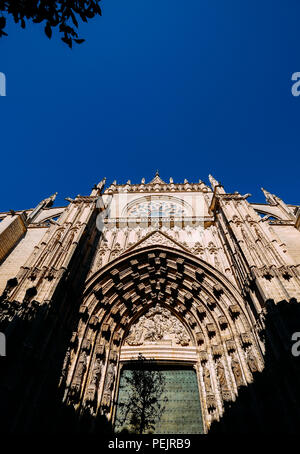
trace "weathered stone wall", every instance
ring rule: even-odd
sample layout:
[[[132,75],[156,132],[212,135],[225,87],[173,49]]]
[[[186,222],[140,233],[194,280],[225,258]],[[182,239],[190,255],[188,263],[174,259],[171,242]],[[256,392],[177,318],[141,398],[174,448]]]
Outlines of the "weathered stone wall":
[[[0,294],[4,290],[7,280],[12,278],[16,276],[19,271],[21,266],[25,264],[26,261],[47,230],[47,228],[43,228],[37,227],[37,228],[29,228],[23,238],[19,241],[11,252],[6,258],[0,266]]]
[[[287,253],[293,258],[295,264],[298,265],[300,264],[300,231],[293,226],[289,225],[275,225],[271,227],[274,231],[286,246]]]
[[[10,215],[5,218],[0,224],[0,263],[11,250],[24,233],[26,231],[26,227],[24,222],[24,218],[20,215]]]

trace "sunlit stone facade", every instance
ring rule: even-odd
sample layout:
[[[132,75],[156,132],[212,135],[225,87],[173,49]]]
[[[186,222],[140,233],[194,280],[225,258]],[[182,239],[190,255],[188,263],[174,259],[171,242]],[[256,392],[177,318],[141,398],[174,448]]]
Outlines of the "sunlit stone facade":
[[[256,204],[249,201],[250,194],[226,193],[222,185],[210,176],[210,186],[203,183],[185,183],[164,182],[157,173],[151,182],[119,184],[115,182],[105,188],[105,179],[95,186],[90,195],[68,199],[67,207],[53,207],[55,195],[43,201],[34,209],[0,214],[0,260],[1,319],[0,331],[7,335],[7,354],[0,380],[2,401],[8,430],[21,429],[31,431],[37,420],[42,427],[55,430],[55,412],[67,408],[77,416],[89,414],[92,419],[100,415],[113,424],[116,413],[121,370],[141,353],[159,365],[194,370],[203,424],[199,431],[207,434],[214,423],[223,420],[225,408],[238,400],[240,391],[254,384],[255,376],[263,373],[266,359],[266,317],[269,306],[296,304],[300,297],[300,209],[265,191],[266,204]],[[50,405],[53,418],[52,427],[45,415],[45,408]],[[253,396],[253,417],[261,412]],[[288,340],[283,338],[284,349],[289,349]]]

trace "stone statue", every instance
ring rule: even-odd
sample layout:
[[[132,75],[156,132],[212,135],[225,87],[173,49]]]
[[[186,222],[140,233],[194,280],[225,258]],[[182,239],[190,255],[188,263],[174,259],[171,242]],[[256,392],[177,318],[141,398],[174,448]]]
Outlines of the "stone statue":
[[[78,364],[75,373],[74,379],[71,388],[71,397],[77,399],[80,393],[82,379],[86,370],[87,360],[87,355],[85,351],[83,351],[80,355]]]
[[[220,387],[222,388],[227,386],[226,378],[225,373],[224,367],[220,360],[219,361],[217,367],[217,373],[219,381]]]
[[[234,376],[236,381],[237,387],[244,385],[244,384],[241,367],[239,362],[235,356],[232,356],[231,365]]]
[[[80,356],[78,365],[76,370],[75,379],[76,382],[81,382],[81,380],[86,369],[87,359],[87,355],[85,351],[83,351]]]
[[[101,369],[102,371],[101,361],[98,357],[95,362],[94,368],[92,373],[91,384],[97,385],[101,377]]]
[[[111,362],[108,367],[106,379],[105,386],[104,390],[107,391],[112,390],[115,374],[115,368],[113,364]]]
[[[231,396],[228,386],[226,378],[225,370],[224,366],[221,361],[221,359],[219,359],[217,366],[217,374],[221,392],[223,399],[226,401],[230,400]]]
[[[203,372],[203,376],[205,387],[207,393],[212,393],[212,389],[210,376],[210,372],[208,366],[206,365]]]
[[[91,379],[87,392],[86,400],[92,402],[95,400],[97,389],[101,376],[102,366],[100,358],[97,358],[95,362],[91,377]]]
[[[114,366],[111,362],[108,367],[104,390],[102,401],[102,405],[107,408],[109,408],[111,403],[111,399],[113,386],[115,375],[115,368]]]
[[[68,372],[70,361],[71,354],[70,349],[71,348],[68,348],[65,356],[63,364],[62,369],[60,380],[60,382],[64,380],[66,377]]]
[[[258,371],[258,367],[257,360],[253,353],[251,349],[249,349],[247,353],[247,363],[250,370],[253,373]]]

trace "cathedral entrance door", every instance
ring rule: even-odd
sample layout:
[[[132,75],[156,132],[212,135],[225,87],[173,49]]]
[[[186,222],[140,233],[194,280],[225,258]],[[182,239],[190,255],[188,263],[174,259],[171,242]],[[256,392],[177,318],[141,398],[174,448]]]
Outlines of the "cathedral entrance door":
[[[160,375],[163,386],[163,390],[158,399],[159,403],[164,410],[160,415],[155,409],[151,416],[155,415],[154,430],[145,429],[142,433],[167,434],[199,434],[204,433],[196,372],[193,368],[189,367],[163,366],[150,366],[147,370]],[[126,429],[130,432],[134,432],[134,429],[130,422],[132,414],[129,400],[131,395],[134,371],[137,367],[128,365],[123,367],[121,374],[115,427],[116,433]],[[124,408],[128,412],[125,418]]]

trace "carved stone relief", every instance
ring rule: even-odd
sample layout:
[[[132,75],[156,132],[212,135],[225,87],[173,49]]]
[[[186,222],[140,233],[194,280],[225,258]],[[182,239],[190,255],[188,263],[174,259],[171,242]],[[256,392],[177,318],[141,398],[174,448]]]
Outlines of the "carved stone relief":
[[[103,265],[103,258],[107,250],[108,249],[104,246],[100,247],[97,253],[96,267],[99,268]]]
[[[201,256],[204,254],[204,249],[202,245],[201,246],[200,242],[196,242],[191,250],[192,253],[196,255]]]
[[[121,253],[122,249],[119,243],[117,242],[114,246],[114,247],[111,251],[110,260],[112,260],[117,257]]]
[[[131,328],[128,335],[125,340],[125,345],[132,346],[141,345],[154,342],[154,343],[161,342],[174,345],[187,346],[192,344],[191,338],[184,326],[171,312],[164,308],[160,307],[153,307],[134,324]]]

